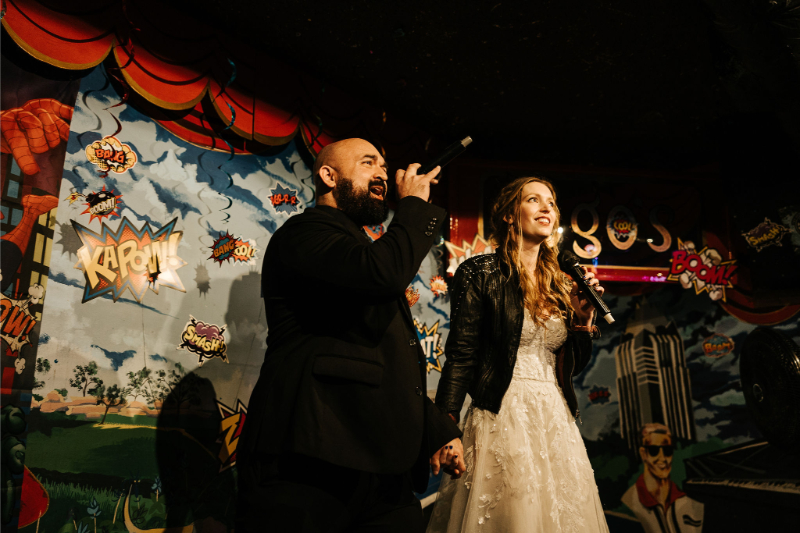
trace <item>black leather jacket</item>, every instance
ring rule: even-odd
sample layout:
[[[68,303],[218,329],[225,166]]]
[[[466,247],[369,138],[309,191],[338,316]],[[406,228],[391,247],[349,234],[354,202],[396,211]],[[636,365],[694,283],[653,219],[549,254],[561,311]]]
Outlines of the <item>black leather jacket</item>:
[[[451,414],[458,420],[467,392],[471,397],[473,406],[495,413],[499,412],[503,398],[511,381],[523,324],[523,295],[517,276],[511,277],[509,268],[495,253],[472,257],[460,265],[451,284],[451,326],[445,349],[446,360],[439,383],[435,403],[443,411]],[[578,403],[572,384],[572,377],[585,368],[593,351],[590,333],[569,331],[568,338],[556,357],[556,376],[573,416],[579,417]]]

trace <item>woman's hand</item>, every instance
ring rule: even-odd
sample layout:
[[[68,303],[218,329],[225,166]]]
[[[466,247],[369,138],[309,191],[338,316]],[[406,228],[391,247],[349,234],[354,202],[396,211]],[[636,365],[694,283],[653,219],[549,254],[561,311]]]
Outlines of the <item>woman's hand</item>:
[[[589,299],[584,296],[583,291],[579,291],[579,287],[577,283],[573,282],[573,287],[570,296],[572,305],[575,312],[575,321],[577,325],[590,326],[594,316],[595,310]],[[601,296],[604,292],[604,288],[599,285],[599,280],[596,278],[594,273],[590,272],[584,266],[580,266],[584,272],[584,278],[589,286],[593,287],[597,294]]]
[[[451,441],[432,456],[429,462],[432,468],[434,475],[438,475],[440,469],[443,469],[454,478],[460,478],[466,468],[463,458],[463,446],[460,439],[457,438]]]

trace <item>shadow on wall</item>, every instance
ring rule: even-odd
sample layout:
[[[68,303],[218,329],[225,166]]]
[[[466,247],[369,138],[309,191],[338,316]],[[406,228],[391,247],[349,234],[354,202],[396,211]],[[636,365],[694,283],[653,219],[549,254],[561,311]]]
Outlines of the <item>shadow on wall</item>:
[[[167,500],[166,525],[167,531],[178,531],[219,532],[232,530],[234,521],[236,485],[235,469],[221,469],[218,451],[220,445],[218,440],[221,417],[215,402],[216,394],[212,382],[192,372],[187,373],[179,363],[170,372],[181,376],[178,382],[165,399],[157,421],[156,444],[156,454],[159,476],[155,484]],[[131,505],[130,510],[132,515],[137,512]],[[138,521],[132,516],[133,524]]]
[[[232,365],[257,365],[256,376],[260,368],[264,354],[263,343],[266,336],[267,328],[263,301],[261,297],[261,274],[257,271],[251,271],[246,274],[235,278],[231,285],[228,300],[228,304],[224,319],[228,330],[228,356]]]

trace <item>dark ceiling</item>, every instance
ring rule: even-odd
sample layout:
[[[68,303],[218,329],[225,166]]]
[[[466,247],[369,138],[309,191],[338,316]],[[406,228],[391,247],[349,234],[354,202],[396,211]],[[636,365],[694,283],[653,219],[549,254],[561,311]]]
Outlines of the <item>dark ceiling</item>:
[[[267,54],[303,70],[427,131],[439,145],[470,134],[476,140],[470,153],[486,159],[661,169],[683,169],[716,162],[743,149],[771,151],[788,160],[800,144],[800,6],[799,0],[623,0],[580,2],[552,0],[465,2],[438,0],[324,2],[243,0],[171,0],[171,4],[193,11],[196,17]]]

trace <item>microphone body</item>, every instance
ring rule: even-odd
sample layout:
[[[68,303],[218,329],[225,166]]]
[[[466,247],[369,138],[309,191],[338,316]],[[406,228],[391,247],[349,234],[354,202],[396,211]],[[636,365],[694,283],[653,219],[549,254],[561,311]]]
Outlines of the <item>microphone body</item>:
[[[466,150],[466,147],[473,141],[469,136],[452,144],[446,148],[444,152],[431,161],[423,165],[418,169],[417,174],[418,175],[426,174],[431,171],[437,166],[444,166]]]
[[[578,257],[569,250],[564,250],[559,253],[558,259],[559,267],[566,273],[571,276],[585,296],[592,304],[600,316],[604,318],[608,324],[614,323],[614,319],[609,309],[600,296],[583,278],[584,272],[580,266]]]

